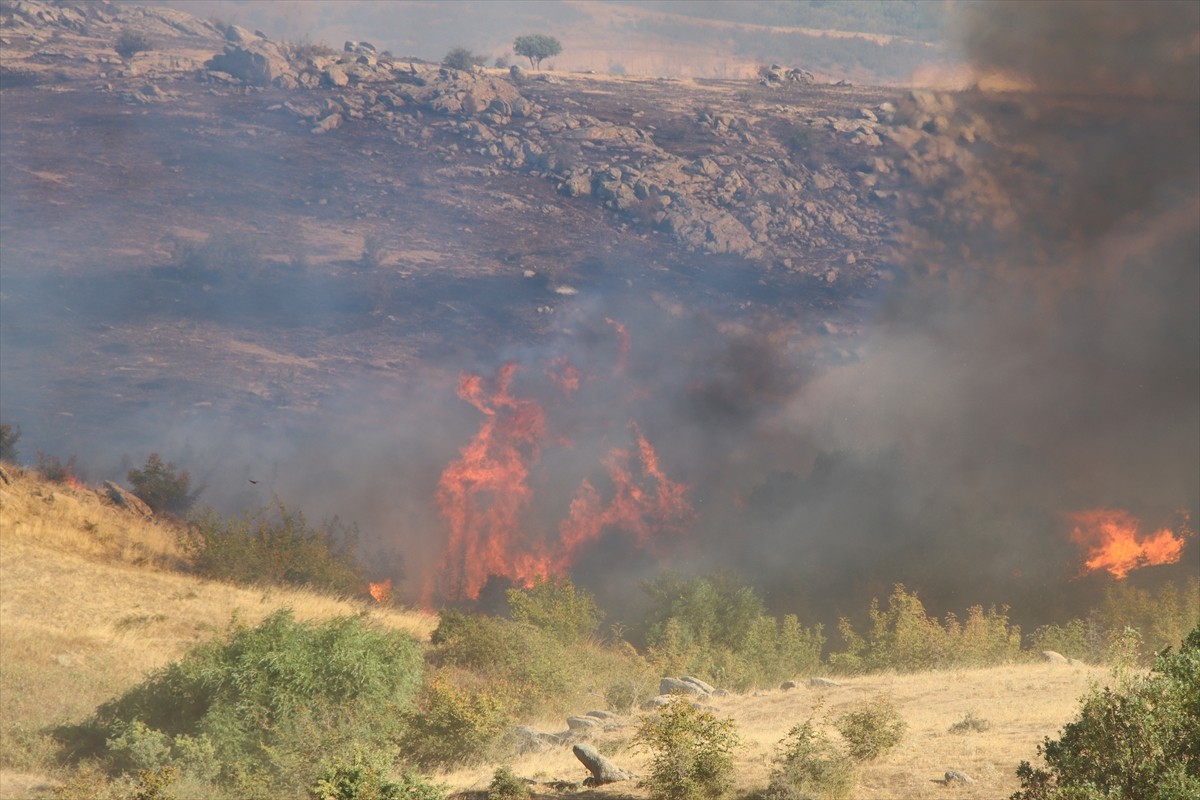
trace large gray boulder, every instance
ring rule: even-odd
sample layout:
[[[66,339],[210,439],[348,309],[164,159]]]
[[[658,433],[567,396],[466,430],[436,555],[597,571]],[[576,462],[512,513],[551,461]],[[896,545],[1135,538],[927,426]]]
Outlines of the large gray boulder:
[[[285,76],[294,76],[290,62],[278,45],[265,39],[250,34],[248,40],[244,34],[239,34],[239,43],[227,43],[223,54],[216,55],[204,64],[207,69],[219,72],[223,72],[252,85],[266,86],[278,81]]]
[[[111,481],[105,481],[104,485],[108,498],[117,506],[143,517],[151,517],[155,514],[147,504],[135,495]]]
[[[592,777],[585,783],[594,786],[598,786],[628,780],[633,777],[630,773],[618,767],[605,757],[593,746],[589,744],[581,743],[573,746],[573,753],[589,771]]]
[[[693,683],[687,681],[669,677],[663,677],[660,681],[660,685],[659,689],[660,695],[683,694],[698,697],[706,697],[709,693]]]

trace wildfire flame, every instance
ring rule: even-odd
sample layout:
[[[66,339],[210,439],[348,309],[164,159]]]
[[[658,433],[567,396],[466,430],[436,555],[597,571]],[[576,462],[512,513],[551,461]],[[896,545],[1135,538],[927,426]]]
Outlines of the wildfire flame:
[[[391,601],[393,594],[393,584],[390,578],[380,582],[370,582],[368,591],[371,597],[380,605],[386,605]]]
[[[583,547],[611,530],[630,534],[638,546],[647,546],[657,530],[678,530],[693,516],[685,485],[671,480],[664,474],[658,455],[638,426],[631,422],[632,442],[626,447],[612,448],[602,460],[609,480],[604,495],[586,478],[582,479],[556,535],[530,528],[526,513],[533,499],[530,476],[547,444],[570,446],[569,439],[548,437],[545,410],[536,400],[515,395],[512,386],[518,367],[512,362],[501,367],[493,381],[464,372],[460,377],[457,395],[483,414],[479,430],[439,478],[436,500],[450,531],[438,574],[427,582],[423,595],[428,606],[436,590],[443,599],[476,598],[491,576],[502,576],[525,586],[571,569]],[[565,358],[559,357],[545,370],[569,401],[581,385],[581,375]],[[630,343],[624,326],[609,319],[618,334],[618,370],[623,370]]]
[[[1130,571],[1145,566],[1175,563],[1180,560],[1187,537],[1193,535],[1185,512],[1181,512],[1177,532],[1166,526],[1149,533],[1142,533],[1142,522],[1126,510],[1101,508],[1072,513],[1068,518],[1073,528],[1069,538],[1085,551],[1084,573],[1105,570],[1118,579],[1123,579]]]

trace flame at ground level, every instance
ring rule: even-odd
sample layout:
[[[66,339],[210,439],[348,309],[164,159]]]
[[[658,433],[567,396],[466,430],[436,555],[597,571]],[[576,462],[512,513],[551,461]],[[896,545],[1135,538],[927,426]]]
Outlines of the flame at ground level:
[[[1181,512],[1178,532],[1164,526],[1152,532],[1142,533],[1142,522],[1126,510],[1101,508],[1076,512],[1068,516],[1072,528],[1070,539],[1084,550],[1085,557],[1083,573],[1105,570],[1118,579],[1124,579],[1130,571],[1145,566],[1177,563],[1182,556],[1186,538],[1194,534],[1188,526],[1187,514]]]

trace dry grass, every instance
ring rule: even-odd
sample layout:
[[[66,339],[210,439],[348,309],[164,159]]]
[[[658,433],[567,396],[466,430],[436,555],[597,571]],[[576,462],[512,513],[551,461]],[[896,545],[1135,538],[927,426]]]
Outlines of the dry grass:
[[[385,609],[299,590],[241,588],[202,580],[176,571],[181,563],[170,526],[131,518],[91,492],[47,484],[36,475],[17,473],[14,485],[0,486],[0,798],[35,797],[54,781],[49,726],[82,720],[100,703],[132,686],[146,673],[180,656],[189,646],[222,631],[234,613],[251,625],[278,608],[291,605],[299,619],[318,619],[364,611],[381,623],[427,639],[436,619],[419,613]],[[811,717],[826,725],[857,702],[881,693],[891,696],[909,728],[899,748],[861,771],[856,798],[941,798],[950,790],[958,798],[1004,797],[1018,787],[1013,771],[1020,759],[1033,759],[1042,736],[1053,735],[1076,714],[1077,698],[1106,673],[1091,666],[1024,665],[909,675],[883,674],[841,679],[840,687],[761,692],[714,701],[720,714],[732,717],[746,746],[739,753],[737,783],[743,793],[766,785],[773,750],[789,728]],[[516,774],[542,781],[581,781],[587,774],[568,748],[511,759]],[[638,718],[629,717],[622,728],[600,739],[601,750],[627,769],[644,770],[645,755],[628,750]],[[437,779],[460,791],[486,789],[495,764],[441,774]],[[588,793],[595,798],[646,797],[636,786],[618,784]],[[992,724],[987,731],[953,734],[948,730],[969,713]],[[976,779],[974,785],[949,789],[939,782],[947,769],[962,770]],[[565,730],[562,718],[527,721],[542,731]]]
[[[28,796],[28,786],[42,783],[53,750],[48,727],[82,720],[100,703],[129,688],[145,674],[181,656],[189,646],[224,630],[236,612],[239,619],[252,625],[279,608],[292,606],[298,619],[316,620],[365,612],[382,625],[408,631],[426,641],[437,620],[418,612],[378,608],[362,600],[346,600],[297,589],[238,587],[199,579],[176,571],[182,564],[171,525],[134,518],[108,504],[93,491],[50,484],[33,474],[10,469],[15,484],[0,486],[0,798]]]

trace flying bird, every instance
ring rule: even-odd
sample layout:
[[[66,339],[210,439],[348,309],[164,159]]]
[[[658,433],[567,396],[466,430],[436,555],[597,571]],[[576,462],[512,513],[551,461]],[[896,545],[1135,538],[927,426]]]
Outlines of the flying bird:
[[[248,479],[249,481],[249,483],[257,485],[258,483],[258,481],[252,479]]]

